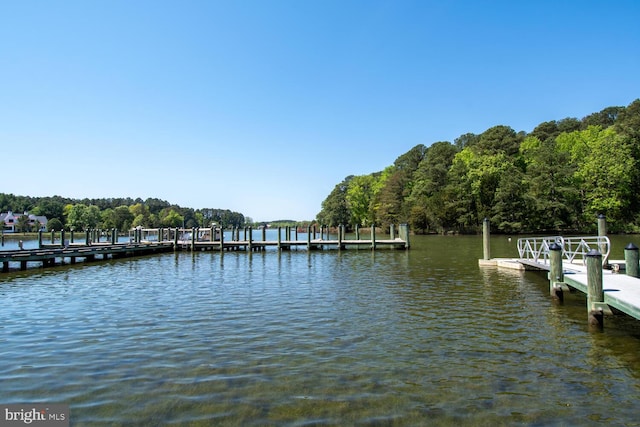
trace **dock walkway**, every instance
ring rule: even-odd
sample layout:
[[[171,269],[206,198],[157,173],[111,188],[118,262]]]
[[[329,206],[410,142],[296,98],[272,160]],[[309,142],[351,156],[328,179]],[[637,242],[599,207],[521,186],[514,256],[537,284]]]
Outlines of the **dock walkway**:
[[[640,318],[640,278],[633,277],[625,274],[616,269],[603,269],[602,274],[604,297],[604,303],[639,320]],[[586,294],[588,293],[587,268],[580,260],[570,264],[563,263],[564,282],[569,286]],[[515,259],[510,262],[520,263],[527,269],[550,271],[550,264],[536,263],[523,259]],[[625,261],[610,261],[612,265],[623,265]]]
[[[37,249],[27,249],[0,251],[1,272],[9,272],[14,264],[15,269],[26,270],[31,262],[46,268],[58,264],[75,264],[77,260],[92,261],[100,259],[118,258],[145,255],[162,252],[177,251],[264,251],[271,247],[279,251],[285,251],[294,248],[302,248],[309,250],[360,248],[375,250],[380,248],[409,249],[408,232],[407,227],[401,227],[401,238],[392,234],[390,239],[376,239],[374,232],[371,239],[347,239],[341,238],[344,234],[340,232],[337,239],[329,239],[308,233],[305,240],[294,239],[290,239],[292,233],[288,229],[283,240],[279,229],[277,240],[267,240],[264,233],[262,240],[253,240],[250,228],[244,239],[239,239],[240,232],[234,233],[235,239],[225,240],[221,229],[137,229],[127,242],[116,242],[117,236],[116,230],[111,230],[106,242],[100,242],[99,233],[86,233],[84,243],[75,242],[72,233],[69,240],[65,239],[65,233],[61,231],[59,239],[51,233],[51,243],[44,243],[40,233]]]
[[[518,243],[520,258],[503,258],[484,260],[480,260],[479,264],[484,266],[491,265],[501,268],[528,270],[551,271],[551,267],[549,247],[553,244],[561,245],[562,251],[562,261],[563,283],[570,287],[588,295],[588,270],[585,256],[594,249],[601,253],[606,268],[602,268],[602,289],[604,293],[604,304],[640,320],[640,278],[635,277],[625,274],[625,261],[609,260],[610,244],[607,236],[598,236],[563,239],[557,236],[552,237],[521,239]]]

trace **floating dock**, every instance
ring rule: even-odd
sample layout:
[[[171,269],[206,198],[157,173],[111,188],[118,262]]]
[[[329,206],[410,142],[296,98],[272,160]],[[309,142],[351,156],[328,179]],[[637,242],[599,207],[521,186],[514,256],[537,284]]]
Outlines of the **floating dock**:
[[[587,295],[590,317],[613,313],[612,308],[640,320],[640,288],[638,248],[632,245],[625,249],[625,261],[609,260],[610,244],[609,239],[605,236],[571,237],[551,236],[518,239],[519,258],[503,258],[479,260],[479,265],[520,270],[532,270],[547,271],[550,282],[550,294],[561,299],[563,290],[575,289]]]

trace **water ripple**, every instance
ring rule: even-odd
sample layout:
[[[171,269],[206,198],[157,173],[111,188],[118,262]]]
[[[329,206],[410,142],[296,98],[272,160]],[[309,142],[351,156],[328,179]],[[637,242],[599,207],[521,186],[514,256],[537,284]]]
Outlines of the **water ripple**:
[[[428,420],[436,424],[510,425],[515,424],[589,424],[594,419],[631,420],[639,394],[636,360],[625,353],[612,356],[608,342],[599,343],[564,310],[553,306],[533,278],[432,261],[432,251],[379,251],[260,253],[255,254],[181,253],[8,275],[0,285],[0,358],[1,402],[47,401],[71,404],[73,425],[112,424],[221,425],[304,425],[349,424],[416,425]],[[599,396],[598,403],[586,405],[594,393]]]

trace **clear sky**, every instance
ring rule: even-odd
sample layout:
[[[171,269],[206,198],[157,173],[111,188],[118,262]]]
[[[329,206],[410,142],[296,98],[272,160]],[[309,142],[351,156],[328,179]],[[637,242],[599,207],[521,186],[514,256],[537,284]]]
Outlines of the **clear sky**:
[[[126,0],[30,1],[0,0],[0,134],[2,182],[0,192],[34,196],[159,198],[186,207],[231,209],[259,221],[313,219],[331,190],[347,176],[379,172],[416,144],[450,141],[467,132],[480,133],[497,124],[528,132],[543,121],[584,116],[610,106],[626,106],[640,96],[640,0],[376,1],[325,0],[133,1]]]

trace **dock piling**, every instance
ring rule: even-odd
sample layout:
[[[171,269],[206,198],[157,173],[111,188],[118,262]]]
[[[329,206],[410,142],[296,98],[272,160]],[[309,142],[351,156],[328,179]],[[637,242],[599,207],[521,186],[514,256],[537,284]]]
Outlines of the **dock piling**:
[[[564,276],[562,258],[562,247],[554,242],[549,247],[550,270],[549,274],[550,288],[550,295],[562,302],[566,285],[564,283]]]
[[[607,229],[606,218],[604,214],[599,214],[597,218],[598,237],[599,236],[607,236]],[[603,243],[600,246],[599,250],[601,253],[606,253],[606,248]],[[607,261],[606,259],[605,262]]]
[[[487,260],[491,259],[490,252],[490,222],[488,218],[484,218],[483,223],[483,260]]]
[[[281,230],[281,226],[278,226],[277,229],[277,248],[280,252],[282,249],[282,241]]]
[[[399,225],[399,235],[400,239],[405,241],[405,249],[409,249],[410,245],[409,240],[409,225],[405,223]]]
[[[588,321],[590,326],[602,328],[603,326],[604,314],[610,314],[611,312],[608,306],[604,302],[603,277],[602,254],[595,249],[590,251],[586,254],[587,272],[587,299]]]
[[[640,277],[639,272],[639,250],[637,246],[632,243],[630,243],[625,247],[624,251],[626,268],[626,274],[633,277]]]
[[[376,249],[376,227],[375,223],[372,223],[371,226],[371,249],[374,250]]]

